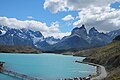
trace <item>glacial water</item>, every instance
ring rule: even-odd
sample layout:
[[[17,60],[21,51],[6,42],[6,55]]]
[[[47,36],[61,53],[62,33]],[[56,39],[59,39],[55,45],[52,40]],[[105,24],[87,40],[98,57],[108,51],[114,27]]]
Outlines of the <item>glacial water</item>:
[[[21,73],[34,77],[35,77],[45,80],[52,80],[65,78],[82,77],[88,76],[90,74],[95,74],[96,69],[95,68],[95,67],[85,64],[77,63],[75,63],[75,60],[79,60],[81,61],[85,58],[81,57],[75,57],[66,55],[54,54],[44,53],[46,54],[14,54],[0,53],[0,61],[2,61],[6,62],[4,66],[5,68],[6,69]],[[13,77],[2,74],[0,74],[0,80],[21,80]]]

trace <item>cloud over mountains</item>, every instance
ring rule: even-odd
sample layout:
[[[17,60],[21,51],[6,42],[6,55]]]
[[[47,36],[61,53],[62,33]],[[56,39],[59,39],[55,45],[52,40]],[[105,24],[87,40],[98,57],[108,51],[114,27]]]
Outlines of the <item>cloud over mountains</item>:
[[[46,37],[50,36],[54,36],[56,38],[63,38],[61,37],[68,35],[66,34],[70,34],[68,32],[64,33],[60,32],[59,29],[59,23],[57,22],[52,22],[50,26],[47,26],[46,23],[38,22],[40,21],[30,20],[24,20],[24,21],[16,19],[17,18],[10,18],[4,17],[0,17],[0,25],[9,26],[7,27],[18,29],[24,28],[36,31],[41,31],[39,32],[44,33],[42,34]]]
[[[15,18],[1,17],[0,18],[0,25],[8,26],[12,28],[24,28],[40,31],[45,37],[52,36],[56,37],[57,38],[61,38],[70,34],[70,32],[65,32],[66,30],[69,30],[67,28],[71,27],[72,26],[79,27],[83,24],[85,24],[88,31],[91,27],[96,27],[97,29],[97,30],[106,32],[109,31],[113,30],[120,29],[120,9],[118,8],[113,8],[109,5],[116,3],[114,2],[120,2],[120,0],[45,0],[44,3],[43,8],[48,10],[54,13],[53,15],[52,13],[53,17],[55,13],[64,12],[66,13],[61,15],[57,14],[60,18],[56,19],[52,18],[55,19],[51,23],[52,19],[50,18],[51,21],[46,20],[44,20],[49,22],[44,22],[36,21],[34,17],[30,16],[26,16],[28,17],[26,18],[30,20],[19,20]],[[63,26],[61,26],[65,24],[66,22],[67,24],[68,25]],[[64,30],[62,29],[61,28],[61,27],[65,27],[65,28]],[[75,11],[77,13],[71,13],[73,10],[73,12]],[[63,33],[60,31],[64,31]],[[68,26],[66,27],[64,26]],[[55,16],[56,18],[56,15]]]
[[[111,7],[111,4],[114,4],[116,2],[120,2],[120,0],[86,0],[88,1],[84,0],[45,0],[44,7],[44,8],[49,10],[53,13],[57,13],[63,11],[79,11],[78,14],[77,18],[78,20],[73,23],[73,26],[79,27],[83,24],[84,24],[89,27],[86,28],[89,29],[92,27],[96,27],[99,31],[105,31],[105,32],[113,30],[118,29],[120,28],[120,9],[116,9]],[[67,22],[68,18],[74,19],[70,16],[67,16],[62,19]]]
[[[120,10],[115,9],[108,7],[103,7],[105,8],[99,7],[91,7],[87,9],[83,9],[79,12],[77,17],[80,19],[72,24],[75,26],[81,26],[82,24],[86,24],[88,26],[90,26],[86,28],[90,29],[92,27],[97,27],[98,30],[103,31],[108,31],[115,30],[120,28]]]

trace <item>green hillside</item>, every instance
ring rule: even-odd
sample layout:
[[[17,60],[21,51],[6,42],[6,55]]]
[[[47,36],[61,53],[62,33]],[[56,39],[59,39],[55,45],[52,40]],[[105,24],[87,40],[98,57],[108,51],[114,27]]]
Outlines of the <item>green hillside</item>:
[[[115,38],[113,42],[103,47],[98,48],[94,49],[87,50],[81,51],[75,53],[74,56],[87,56],[87,58],[83,61],[95,63],[97,64],[100,64],[106,67],[106,69],[108,72],[108,78],[107,76],[106,80],[120,80],[120,40],[119,40],[120,38],[116,37],[118,38]]]

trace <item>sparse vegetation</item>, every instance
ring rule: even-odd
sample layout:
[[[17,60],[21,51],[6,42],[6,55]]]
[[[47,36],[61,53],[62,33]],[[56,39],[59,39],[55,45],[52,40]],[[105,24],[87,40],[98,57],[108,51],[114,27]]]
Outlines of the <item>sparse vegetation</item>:
[[[97,63],[95,64],[100,64],[106,67],[106,69],[108,72],[108,78],[107,76],[106,80],[120,80],[120,39],[119,41],[120,37],[119,39],[118,37],[114,39],[113,42],[103,47],[97,48],[95,49],[85,50],[74,53],[74,56],[86,56],[87,58],[83,60],[87,62]]]
[[[36,49],[34,49],[28,46],[18,46],[4,45],[0,45],[0,52],[3,53],[39,53],[42,52]]]

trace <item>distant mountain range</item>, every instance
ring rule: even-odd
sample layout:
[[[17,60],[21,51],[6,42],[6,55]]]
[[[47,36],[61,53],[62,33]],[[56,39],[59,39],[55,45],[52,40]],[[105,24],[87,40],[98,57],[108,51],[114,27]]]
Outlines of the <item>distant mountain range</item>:
[[[37,31],[34,31],[26,29],[18,29],[10,28],[6,26],[0,26],[0,44],[5,45],[17,45],[17,46],[21,45],[25,45],[30,46],[34,48],[41,49],[44,51],[51,52],[55,52],[72,51],[80,50],[84,49],[97,47],[105,45],[111,42],[116,36],[120,35],[120,29],[118,30],[112,31],[108,33],[104,34],[106,33],[101,33],[97,31],[94,27],[89,30],[89,33],[87,33],[87,31],[84,25],[83,25],[79,28],[74,28],[71,33],[71,35],[63,37],[62,39],[56,39],[53,37],[44,38],[44,37],[41,32]]]
[[[33,47],[33,48],[42,49],[44,50],[44,46],[51,45],[52,45],[58,42],[60,39],[56,39],[52,37],[44,38],[45,37],[41,34],[42,33],[38,31],[34,31],[26,29],[18,29],[10,28],[6,26],[0,26],[0,44],[5,45],[16,45],[14,46],[18,45],[17,46],[21,45],[19,46],[23,45],[27,45]]]

